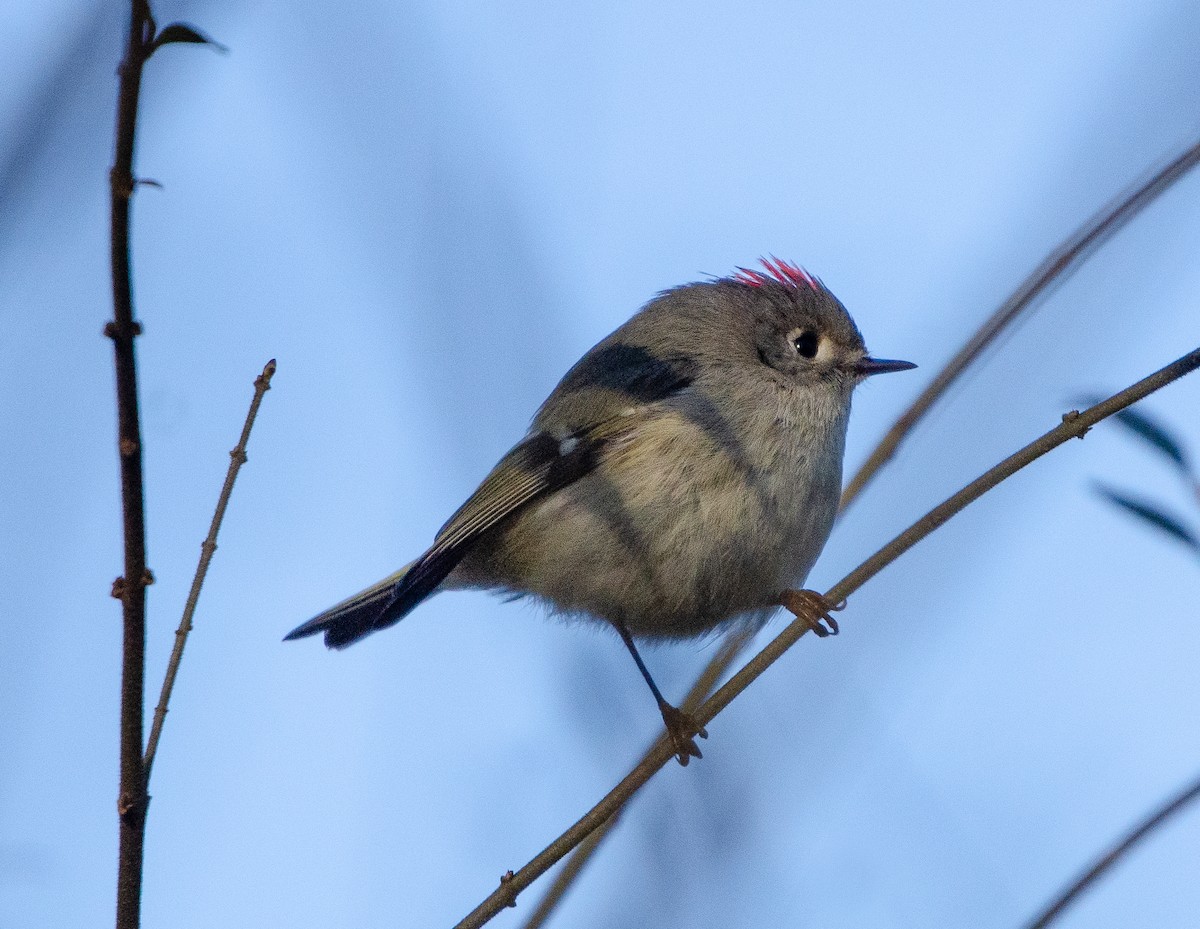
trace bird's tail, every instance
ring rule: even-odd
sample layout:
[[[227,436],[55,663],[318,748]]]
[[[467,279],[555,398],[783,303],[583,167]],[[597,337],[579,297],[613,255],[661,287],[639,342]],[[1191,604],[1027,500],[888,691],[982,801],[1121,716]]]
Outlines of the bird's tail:
[[[419,598],[398,597],[398,592],[414,562],[355,595],[337,604],[294,629],[283,638],[286,642],[323,632],[327,647],[339,649],[345,648],[374,631],[391,625],[403,618],[428,592]]]

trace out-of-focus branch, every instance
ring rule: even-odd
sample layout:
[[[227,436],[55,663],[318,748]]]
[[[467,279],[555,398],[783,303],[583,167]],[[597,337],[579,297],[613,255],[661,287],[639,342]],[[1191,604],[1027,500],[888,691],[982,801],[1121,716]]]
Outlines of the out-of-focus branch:
[[[254,393],[237,445],[230,453],[231,459],[207,535],[201,546],[201,554],[185,606],[165,675],[158,704],[155,711],[143,762],[144,779],[148,785],[169,702],[188,635],[193,628],[192,622],[198,599],[209,565],[217,547],[216,540],[238,472],[247,459],[246,451],[248,439],[264,396],[276,371],[276,362],[272,358],[254,382]]]
[[[1181,812],[1193,801],[1200,797],[1200,778],[1197,778],[1164,804],[1155,810],[1109,849],[1090,867],[1056,897],[1039,915],[1026,925],[1026,929],[1044,929],[1056,920],[1070,905],[1153,831]]]
[[[1160,170],[1098,212],[1052,251],[976,332],[892,426],[848,483],[843,492],[841,507],[843,512],[895,453],[901,442],[933,405],[996,338],[1023,313],[1033,308],[1054,286],[1063,282],[1100,246],[1183,176],[1200,161],[1199,141]]]
[[[845,600],[876,574],[979,497],[1027,465],[1072,438],[1082,438],[1093,425],[1186,374],[1200,367],[1200,347],[1110,398],[1083,411],[1065,414],[1062,423],[1002,462],[940,504],[856,568],[824,595],[834,603]],[[655,747],[612,791],[571,827],[517,872],[506,874],[499,887],[459,923],[456,929],[477,929],[507,906],[515,905],[516,896],[596,830],[608,823],[634,794],[676,754],[665,736]],[[705,726],[811,628],[807,619],[796,619],[783,630],[695,711],[694,718],[699,726]]]
[[[114,161],[110,171],[111,203],[111,255],[114,319],[104,328],[114,345],[118,417],[118,450],[120,465],[124,544],[124,575],[113,584],[113,595],[123,602],[123,638],[120,729],[119,844],[116,926],[120,929],[137,929],[139,922],[147,796],[143,764],[143,726],[145,634],[145,586],[153,580],[146,564],[142,455],[134,341],[141,328],[134,320],[129,233],[130,202],[134,189],[133,160],[141,77],[155,29],[147,0],[132,0],[130,24],[125,52],[119,68],[119,84]]]

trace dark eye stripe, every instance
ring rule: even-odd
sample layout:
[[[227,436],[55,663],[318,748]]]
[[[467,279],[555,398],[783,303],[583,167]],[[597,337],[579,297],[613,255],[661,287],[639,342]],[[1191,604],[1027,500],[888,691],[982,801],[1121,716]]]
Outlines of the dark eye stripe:
[[[793,345],[798,353],[805,358],[815,358],[818,348],[818,338],[815,332],[809,331],[804,331],[797,336],[793,341]]]

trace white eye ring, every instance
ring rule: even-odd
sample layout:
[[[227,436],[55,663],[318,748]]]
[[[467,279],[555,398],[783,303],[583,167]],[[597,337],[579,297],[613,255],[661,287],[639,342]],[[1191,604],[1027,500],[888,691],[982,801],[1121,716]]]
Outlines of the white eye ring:
[[[817,358],[821,343],[821,339],[815,330],[804,328],[797,328],[790,331],[786,337],[787,341],[800,356],[809,359]]]

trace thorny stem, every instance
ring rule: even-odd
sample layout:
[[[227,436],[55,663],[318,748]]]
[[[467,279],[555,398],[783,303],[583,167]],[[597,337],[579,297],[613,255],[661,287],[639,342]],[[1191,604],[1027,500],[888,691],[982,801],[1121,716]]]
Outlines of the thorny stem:
[[[1072,438],[1082,438],[1093,425],[1200,367],[1200,347],[1110,398],[1083,411],[1066,413],[1061,424],[997,465],[939,505],[874,554],[825,594],[825,598],[840,603],[911,547],[941,526],[958,512],[1022,468]],[[608,823],[640,788],[675,755],[670,741],[661,737],[654,749],[614,789],[557,839],[510,877],[507,873],[501,885],[457,925],[456,929],[478,929],[516,899],[517,895],[596,830]],[[698,725],[705,726],[739,694],[806,633],[812,630],[807,619],[797,618],[784,629],[693,713]]]
[[[1100,246],[1200,162],[1200,142],[1197,142],[1148,179],[1095,214],[1048,255],[976,332],[892,426],[848,483],[843,493],[840,507],[843,512],[895,453],[901,443],[934,404],[997,337],[1021,315],[1032,308],[1056,285],[1062,283]]]
[[[217,547],[216,540],[240,468],[247,461],[246,450],[249,436],[263,398],[276,371],[276,362],[272,358],[254,382],[254,392],[237,445],[230,453],[231,459],[207,535],[201,546],[201,554],[188,596],[165,674],[158,704],[155,710],[143,763],[145,780],[148,784],[171,695],[188,635],[192,628],[192,622],[199,596],[209,565]]]

